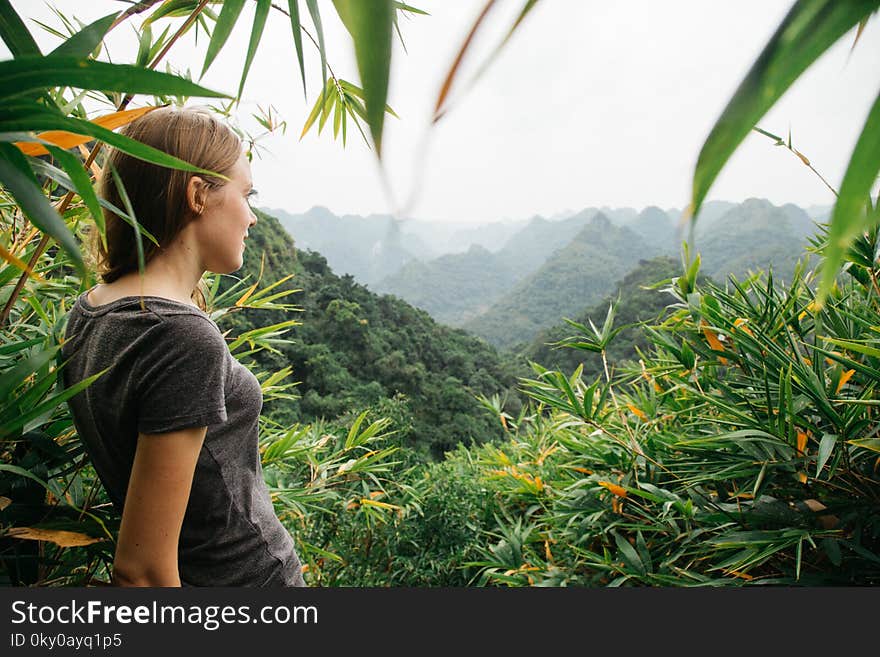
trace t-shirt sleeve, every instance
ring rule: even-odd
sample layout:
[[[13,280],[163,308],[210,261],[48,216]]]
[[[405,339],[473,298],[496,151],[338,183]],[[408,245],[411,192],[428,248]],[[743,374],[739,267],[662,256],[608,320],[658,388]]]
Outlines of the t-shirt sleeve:
[[[147,353],[141,361],[138,376],[139,399],[137,428],[140,433],[162,433],[186,428],[210,425],[226,421],[225,384],[228,376],[230,355],[224,339],[215,326],[206,318],[191,314],[163,315],[162,323],[151,330]]]

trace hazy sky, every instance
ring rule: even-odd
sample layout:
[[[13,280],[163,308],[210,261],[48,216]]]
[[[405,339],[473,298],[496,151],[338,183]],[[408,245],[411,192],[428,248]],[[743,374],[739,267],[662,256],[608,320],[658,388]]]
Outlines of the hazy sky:
[[[252,164],[260,205],[298,213],[320,204],[339,214],[404,213],[412,218],[453,222],[479,222],[577,211],[589,206],[680,208],[687,204],[696,156],[715,119],[792,3],[778,0],[685,0],[609,2],[541,0],[479,84],[455,103],[449,115],[429,132],[428,123],[440,83],[485,0],[411,0],[432,15],[400,19],[407,53],[395,42],[389,102],[401,119],[387,119],[385,164],[393,198],[384,195],[374,157],[351,125],[347,148],[332,140],[330,130],[299,139],[301,128],[321,83],[319,59],[305,38],[309,101],[304,101],[289,22],[280,12],[271,12],[260,50],[254,61],[239,112],[242,125],[256,126],[247,116],[259,105],[273,105],[288,123],[288,131],[261,142],[268,151]],[[852,55],[853,30],[800,79],[758,125],[777,134],[792,132],[793,143],[834,186],[838,185],[879,83],[880,29],[874,16]],[[761,196],[775,203],[832,204],[834,195],[795,156],[755,133],[745,141],[716,182],[708,198],[735,201]],[[250,2],[229,42],[202,82],[209,87],[234,93],[237,88],[254,9]],[[329,63],[340,78],[358,80],[352,51],[329,0],[321,0]],[[463,83],[505,31],[524,1],[500,0],[458,79]],[[56,2],[56,6],[86,22],[121,8],[122,2],[92,0]],[[172,50],[171,64],[200,73],[206,40],[197,48],[186,42]],[[137,52],[130,26],[113,32],[109,48],[115,62],[130,61]],[[45,6],[32,0],[12,0],[20,15],[57,23]],[[58,40],[40,36],[45,51]]]

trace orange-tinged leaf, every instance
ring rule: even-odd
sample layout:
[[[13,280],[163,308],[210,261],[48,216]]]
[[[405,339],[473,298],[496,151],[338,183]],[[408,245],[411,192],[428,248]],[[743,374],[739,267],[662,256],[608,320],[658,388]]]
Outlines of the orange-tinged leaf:
[[[634,405],[628,402],[627,406],[630,410],[632,412],[643,421],[647,421],[648,419],[647,415],[642,410],[638,408]]]
[[[796,447],[798,455],[803,456],[805,453],[805,449],[808,437],[807,433],[801,431],[797,431],[797,445]]]
[[[851,378],[854,375],[855,371],[854,369],[849,369],[841,374],[837,387],[836,394],[838,394],[842,388]]]
[[[754,577],[744,572],[735,570],[725,570],[724,572],[733,576],[747,580],[753,580]]]
[[[827,508],[826,506],[817,500],[813,499],[807,499],[803,502],[810,510],[814,512],[818,512],[826,510]]]
[[[156,107],[141,108],[116,112],[98,117],[90,121],[109,130],[113,130],[128,124],[147,113],[158,108]],[[51,143],[65,150],[74,148],[95,139],[94,137],[82,135],[65,131],[54,130],[37,134],[38,138]],[[40,144],[35,142],[16,142],[16,146],[26,155],[36,156],[48,154],[48,150]]]
[[[42,283],[46,283],[45,279],[31,269],[26,263],[4,248],[2,244],[0,244],[0,258],[12,264],[28,274],[32,278]]]
[[[717,333],[708,328],[703,327],[702,331],[707,341],[712,349],[718,351],[724,351],[724,346],[722,342],[718,339]]]
[[[4,496],[0,496],[0,511],[4,510],[7,507],[13,502],[10,498]]]
[[[806,473],[802,472],[798,472],[796,476],[798,481],[803,484],[806,484],[808,479]]]
[[[710,329],[706,328],[703,328],[703,333],[710,347],[715,351],[724,351],[725,349],[723,344],[719,339],[716,333]],[[723,364],[727,364],[727,359],[723,357],[719,357],[719,361]]]
[[[366,498],[361,498],[360,503],[365,506],[370,506],[377,507],[390,510],[398,509],[398,506],[383,502],[381,502]]]
[[[250,297],[254,292],[257,289],[258,283],[254,283],[253,285],[249,287],[247,291],[233,304],[237,307],[241,307]]]
[[[581,467],[572,467],[573,470],[581,473],[590,475],[593,474],[593,471],[589,469]]]
[[[92,537],[82,533],[63,530],[53,530],[30,527],[18,527],[7,530],[6,535],[11,537],[28,540],[49,541],[54,543],[62,547],[75,547],[86,546],[103,540],[105,539]]]
[[[618,485],[614,484],[610,482],[602,481],[598,481],[599,485],[605,488],[618,497],[627,498],[627,493],[626,489]]]
[[[733,326],[741,330],[746,333],[752,337],[754,337],[754,335],[747,325],[749,319],[743,318],[739,318],[735,320],[735,321]]]

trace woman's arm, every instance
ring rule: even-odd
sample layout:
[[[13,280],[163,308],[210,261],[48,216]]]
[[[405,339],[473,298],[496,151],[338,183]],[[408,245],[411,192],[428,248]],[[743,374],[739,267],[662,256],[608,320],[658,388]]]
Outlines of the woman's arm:
[[[139,434],[121,522],[114,562],[113,583],[120,586],[144,586],[161,587],[180,586],[177,556],[179,536],[190,493],[195,467],[208,428],[203,426],[158,434]]]

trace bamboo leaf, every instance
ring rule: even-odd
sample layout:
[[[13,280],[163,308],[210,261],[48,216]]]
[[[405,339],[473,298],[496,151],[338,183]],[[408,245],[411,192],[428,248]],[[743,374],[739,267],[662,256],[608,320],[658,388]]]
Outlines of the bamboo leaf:
[[[856,342],[848,340],[844,340],[832,338],[822,338],[827,342],[829,342],[837,346],[873,357],[880,358],[880,349],[868,346],[860,342]]]
[[[326,96],[329,92],[327,88],[332,85],[332,80],[328,80],[325,89],[317,99],[304,125],[300,138],[301,140],[321,114],[326,100]]]
[[[208,46],[205,59],[200,77],[203,77],[218,54],[225,44],[244,6],[244,0],[226,0],[223,4]]]
[[[223,98],[229,98],[227,94],[211,90],[196,84],[182,77],[126,64],[115,64],[72,57],[43,57],[28,56],[0,62],[0,98],[8,99],[34,91],[57,87],[70,87],[103,91],[116,91],[135,94],[193,96]]]
[[[622,537],[616,532],[612,532],[617,546],[622,555],[623,559],[641,575],[646,575],[647,573],[645,566],[635,549],[626,539]]]
[[[300,21],[298,0],[288,0],[289,13],[295,48],[296,52],[302,80],[304,96],[307,100],[306,80],[304,68],[304,59],[302,41],[302,30]]]
[[[880,452],[880,438],[863,438],[865,439],[850,440],[846,442],[850,444],[868,449],[876,452]]]
[[[47,57],[67,57],[86,58],[97,48],[109,30],[119,13],[115,12],[95,21],[78,32],[54,49]]]
[[[386,105],[387,101],[392,50],[393,24],[395,10],[391,0],[375,0],[369,3],[364,3],[357,0],[334,0],[334,4],[340,17],[352,37],[365,101],[367,120],[375,146],[377,155],[381,158],[382,137]]]
[[[46,482],[25,469],[17,466],[1,463],[0,464],[0,472],[9,472],[32,480],[41,485],[45,489],[51,493],[51,490]]]
[[[70,547],[81,547],[105,540],[104,538],[94,537],[78,532],[66,530],[48,529],[36,527],[13,527],[6,530],[5,535],[13,538],[52,542],[63,548]]]
[[[75,156],[67,151],[50,145],[49,149],[52,155],[61,165],[70,178],[75,187],[77,192],[87,207],[102,235],[105,231],[103,214],[101,210],[99,201],[90,177],[82,162]]]
[[[88,121],[71,117],[67,117],[50,110],[37,110],[33,108],[27,108],[28,116],[17,110],[24,109],[16,105],[7,115],[0,109],[0,132],[12,132],[36,129],[65,130],[79,134],[89,135],[136,157],[160,165],[225,178],[223,175],[201,169],[162,151]]]
[[[134,231],[139,271],[145,270],[145,259],[139,221],[138,221],[126,189],[124,184],[116,168],[111,161],[107,160],[107,165],[109,166],[114,185],[118,193],[127,213],[139,229]]]
[[[741,83],[712,129],[700,152],[694,175],[691,204],[688,209],[691,217],[696,218],[709,189],[732,154],[755,125],[800,75],[849,30],[870,14],[880,3],[876,0],[853,0],[845,3],[832,0],[798,0],[785,17]]]
[[[0,0],[0,36],[15,58],[30,55],[41,55],[41,51],[25,25],[8,0]]]
[[[873,105],[854,149],[839,191],[839,196],[833,210],[827,237],[827,245],[823,252],[822,275],[816,298],[817,304],[821,307],[825,298],[832,288],[839,269],[849,248],[858,236],[868,227],[869,219],[867,208],[870,204],[870,191],[880,171],[880,94]]]
[[[91,120],[91,122],[109,130],[113,130],[126,125],[141,116],[158,108],[149,106],[142,108],[121,111],[101,116]],[[36,135],[37,139],[49,142],[65,150],[73,148],[91,141],[94,137],[63,131],[48,131]],[[48,154],[46,147],[38,142],[28,141],[30,142],[16,142],[16,146],[25,154],[35,156]]]
[[[33,178],[33,174],[24,156],[14,147],[7,143],[0,143],[0,180],[13,196],[27,217],[36,227],[56,240],[73,261],[80,275],[85,276],[85,264],[81,253],[74,237],[62,219],[51,205]]]
[[[816,474],[817,479],[822,470],[833,451],[833,449],[836,444],[838,437],[836,434],[824,433],[820,442],[818,452]]]
[[[317,0],[306,0],[307,7],[308,9],[317,33],[322,72],[322,84],[323,94],[327,93],[327,86],[328,82],[327,75],[327,63],[324,36],[320,14],[317,4]]]
[[[166,0],[163,4],[156,9],[147,19],[145,19],[143,25],[147,26],[159,19],[165,17],[181,16],[190,14],[199,4],[196,0]],[[207,9],[203,11],[207,12]]]
[[[446,99],[449,93],[460,66],[472,42],[474,37],[488,14],[495,4],[495,0],[487,0],[486,4],[472,26],[453,62],[442,84],[435,103],[434,113],[432,121],[435,123],[444,115],[446,110],[445,105]]]
[[[253,26],[247,52],[243,71],[237,95],[240,100],[248,73],[262,36],[266,21],[271,5],[271,0],[257,0],[257,4]]]
[[[23,261],[10,252],[0,243],[0,258],[27,273],[30,277],[39,282],[46,283],[46,279],[35,272]],[[0,353],[4,353],[1,350]]]
[[[150,61],[150,54],[152,42],[152,30],[150,24],[145,22],[142,26],[141,32],[139,38],[139,45],[137,54],[135,58],[135,63],[137,66],[146,67]]]

